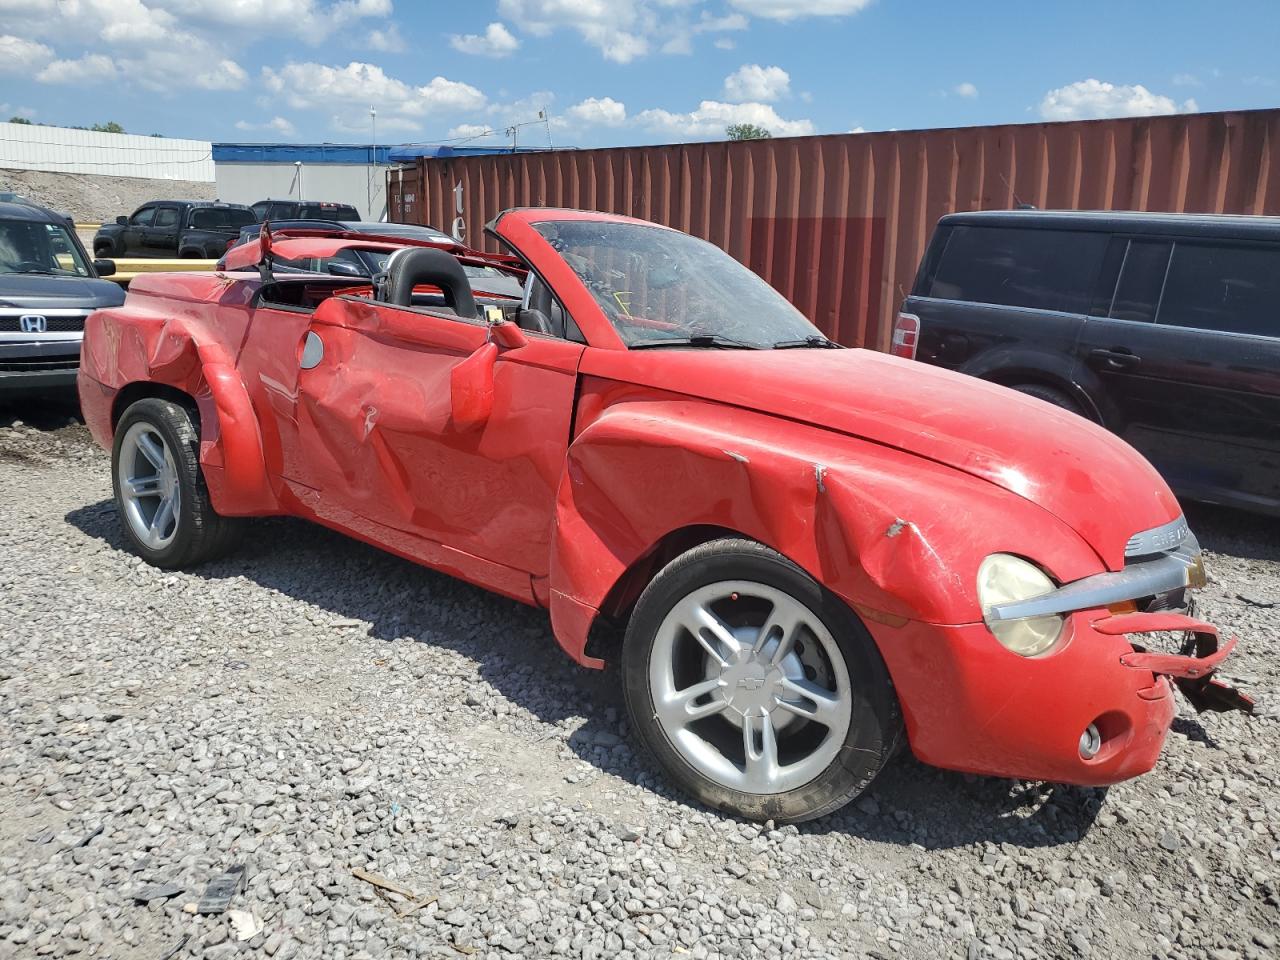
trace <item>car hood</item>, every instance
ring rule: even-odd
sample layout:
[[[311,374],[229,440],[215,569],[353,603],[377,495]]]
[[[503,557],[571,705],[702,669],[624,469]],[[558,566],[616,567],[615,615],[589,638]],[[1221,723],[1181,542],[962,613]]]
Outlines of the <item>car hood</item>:
[[[806,349],[763,351],[669,349],[641,351],[592,350],[584,357],[581,371],[785,417],[909,452],[978,477],[1043,507],[1078,532],[1111,570],[1123,567],[1126,542],[1133,533],[1158,526],[1178,517],[1182,511],[1163,479],[1139,453],[1105,429],[1080,417],[1014,391],[950,371],[866,350]]]
[[[93,309],[122,305],[125,291],[117,284],[105,279],[50,276],[31,274],[0,274],[0,308],[63,309]]]

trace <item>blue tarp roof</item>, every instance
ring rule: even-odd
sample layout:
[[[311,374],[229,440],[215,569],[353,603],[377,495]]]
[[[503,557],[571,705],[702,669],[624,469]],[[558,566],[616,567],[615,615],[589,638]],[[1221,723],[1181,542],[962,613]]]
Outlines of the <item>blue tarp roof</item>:
[[[490,146],[415,145],[327,144],[213,143],[211,156],[215,162],[233,163],[328,164],[382,164],[411,162],[421,157],[442,158],[512,153],[512,147]],[[530,148],[518,148],[516,152],[539,152]]]

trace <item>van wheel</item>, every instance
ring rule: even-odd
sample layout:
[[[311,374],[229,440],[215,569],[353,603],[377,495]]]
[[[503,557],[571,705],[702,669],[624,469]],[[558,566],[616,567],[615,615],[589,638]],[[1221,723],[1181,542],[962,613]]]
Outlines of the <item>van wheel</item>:
[[[903,730],[899,706],[886,669],[872,638],[848,607],[790,560],[754,541],[725,539],[698,546],[669,563],[643,591],[628,626],[622,653],[623,682],[631,726],[646,749],[676,785],[712,807],[755,820],[804,821],[839,808],[865,790],[893,754]]]
[[[1027,384],[1012,385],[1012,389],[1025,395],[1032,396],[1083,417],[1087,417],[1080,405],[1058,389],[1040,384],[1031,383]]]
[[[146,398],[127,407],[116,429],[112,453],[113,492],[123,527],[136,552],[154,566],[171,569],[196,565],[227,552],[238,538],[242,521],[221,516],[214,511],[198,460],[199,438],[190,413],[182,407],[164,399]]]

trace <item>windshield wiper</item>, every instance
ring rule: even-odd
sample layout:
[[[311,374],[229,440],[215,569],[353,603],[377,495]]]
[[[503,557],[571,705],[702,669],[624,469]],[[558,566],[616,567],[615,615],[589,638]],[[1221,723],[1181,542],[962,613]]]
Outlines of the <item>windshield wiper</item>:
[[[773,345],[774,349],[817,348],[822,349],[844,349],[843,345],[835,342],[821,335],[812,335],[799,339],[777,341]]]
[[[688,337],[641,341],[629,345],[630,349],[642,349],[676,347],[714,348],[723,349],[743,349],[754,350],[761,349],[760,345],[712,334],[701,334]]]

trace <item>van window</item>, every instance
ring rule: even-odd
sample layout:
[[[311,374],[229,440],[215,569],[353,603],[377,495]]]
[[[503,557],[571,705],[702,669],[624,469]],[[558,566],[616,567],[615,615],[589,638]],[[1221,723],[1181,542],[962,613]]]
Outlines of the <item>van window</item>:
[[[1021,228],[958,226],[952,230],[927,296],[981,303],[1082,313],[1087,309],[1092,287],[1108,237],[1095,232]]]
[[[1174,248],[1158,320],[1160,324],[1269,336],[1280,336],[1280,246],[1228,246],[1179,241]]]
[[[1171,243],[1164,241],[1152,241],[1130,240],[1108,314],[1111,318],[1133,321],[1154,322],[1168,266]]]

